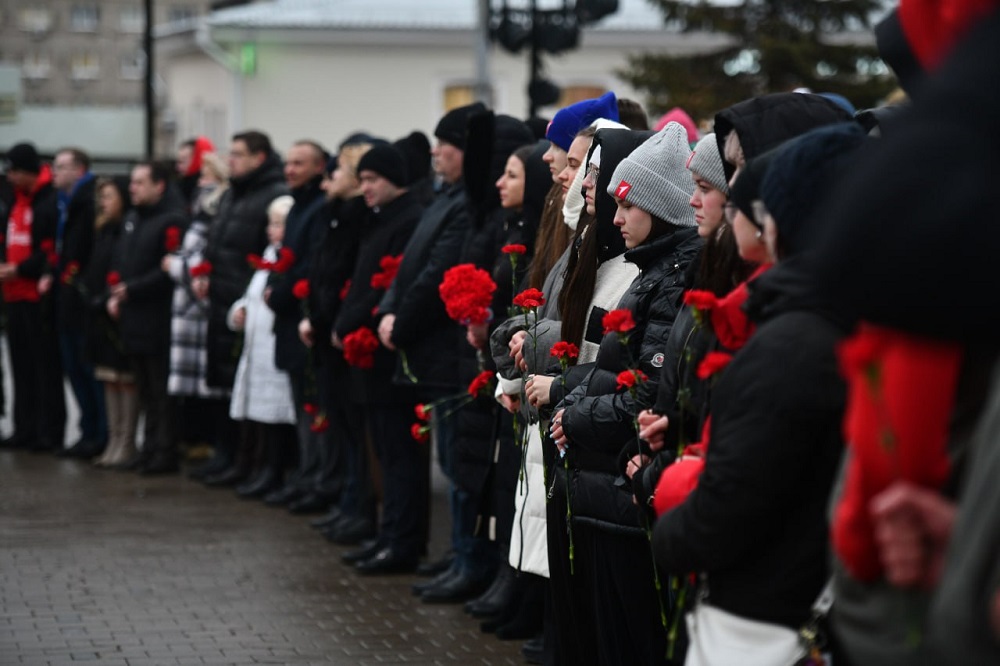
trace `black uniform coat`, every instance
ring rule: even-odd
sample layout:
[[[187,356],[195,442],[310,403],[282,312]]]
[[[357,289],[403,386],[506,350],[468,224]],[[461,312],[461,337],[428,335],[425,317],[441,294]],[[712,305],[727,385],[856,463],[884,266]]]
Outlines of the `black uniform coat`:
[[[406,354],[411,372],[417,379],[417,386],[422,389],[453,391],[460,385],[453,353],[459,344],[464,344],[464,329],[449,318],[438,290],[446,270],[457,264],[470,223],[464,186],[460,181],[443,190],[426,210],[404,251],[404,258],[395,281],[379,303],[379,315],[394,314],[395,318],[392,341],[397,348]],[[397,363],[396,382],[411,383],[402,371],[401,363]]]
[[[415,194],[406,191],[399,197],[381,208],[371,211],[364,226],[350,287],[340,308],[333,328],[341,339],[362,327],[369,327],[375,333],[377,316],[374,312],[385,292],[370,285],[372,276],[381,272],[380,261],[383,257],[402,255],[420,219],[423,210]],[[369,369],[352,368],[350,375],[354,400],[370,404],[398,404],[405,399],[412,399],[412,391],[407,391],[402,385],[394,386],[392,381],[396,365],[396,354],[380,345],[374,354],[375,366]]]

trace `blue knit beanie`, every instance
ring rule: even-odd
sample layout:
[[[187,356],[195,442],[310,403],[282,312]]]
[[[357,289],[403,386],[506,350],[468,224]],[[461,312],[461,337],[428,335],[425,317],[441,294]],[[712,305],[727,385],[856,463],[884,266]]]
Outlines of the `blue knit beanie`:
[[[603,118],[615,121],[619,120],[617,101],[614,92],[609,92],[598,98],[583,100],[564,108],[557,112],[550,123],[546,132],[546,138],[567,152],[578,132],[588,126],[596,119]]]

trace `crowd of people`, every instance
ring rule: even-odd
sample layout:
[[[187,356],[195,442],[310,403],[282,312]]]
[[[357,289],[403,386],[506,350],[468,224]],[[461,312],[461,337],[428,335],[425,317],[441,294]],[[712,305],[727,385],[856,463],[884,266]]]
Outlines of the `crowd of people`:
[[[7,151],[4,252],[0,270],[13,381],[13,434],[2,447],[43,451],[148,475],[181,472],[181,442],[206,441],[213,457],[187,473],[196,481],[313,518],[310,522],[360,576],[420,572],[412,592],[426,603],[459,603],[500,639],[522,639],[527,660],[547,664],[983,664],[1000,662],[1000,523],[997,356],[980,291],[992,285],[990,167],[998,152],[996,80],[1000,15],[988,1],[937,15],[924,4],[904,2],[878,26],[879,47],[911,98],[901,105],[856,111],[843,96],[799,91],[756,96],[718,111],[707,134],[676,109],[650,128],[643,108],[611,93],[561,108],[548,122],[523,121],[476,103],[447,111],[429,138],[417,131],[396,140],[356,131],[330,153],[316,140],[297,141],[279,156],[265,132],[235,133],[223,157],[204,136],[182,143],[173,162],[139,162],[127,178],[96,178],[84,151],[65,147],[47,165],[27,141]],[[430,515],[431,452],[448,481],[448,516]],[[65,449],[64,376],[79,406],[81,439]],[[448,522],[450,548],[438,559],[427,553],[431,520]]]

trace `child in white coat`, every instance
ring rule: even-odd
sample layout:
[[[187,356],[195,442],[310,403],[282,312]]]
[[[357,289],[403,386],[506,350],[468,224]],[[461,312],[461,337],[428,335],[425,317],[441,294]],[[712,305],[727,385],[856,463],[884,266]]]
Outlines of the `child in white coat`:
[[[245,497],[261,497],[282,484],[286,452],[294,449],[294,425],[296,418],[289,375],[275,366],[274,313],[265,303],[264,296],[271,267],[278,259],[285,228],[285,220],[293,202],[292,197],[284,195],[275,199],[269,206],[267,233],[269,244],[263,256],[263,266],[255,271],[244,295],[233,304],[228,312],[227,321],[230,329],[244,332],[243,347],[235,377],[230,408],[230,417],[244,423],[243,436],[256,439],[260,463],[249,481],[237,487],[237,493]]]

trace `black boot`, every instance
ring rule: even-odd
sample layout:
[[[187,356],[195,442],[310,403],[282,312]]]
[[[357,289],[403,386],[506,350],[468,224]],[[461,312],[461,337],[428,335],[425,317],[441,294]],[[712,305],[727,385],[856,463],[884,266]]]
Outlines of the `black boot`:
[[[237,451],[232,465],[228,468],[217,474],[206,475],[202,481],[207,487],[229,487],[238,485],[247,480],[253,468],[258,445],[258,439],[254,428],[249,426],[241,429]]]
[[[261,423],[257,428],[257,437],[259,450],[257,456],[258,464],[257,471],[251,479],[236,488],[237,494],[244,498],[261,498],[283,485],[284,473],[279,441],[271,433],[273,426]]]
[[[508,564],[504,563],[500,568],[491,586],[479,597],[467,603],[464,608],[466,613],[476,618],[485,618],[499,615],[515,596],[518,584],[518,576],[514,569]]]

